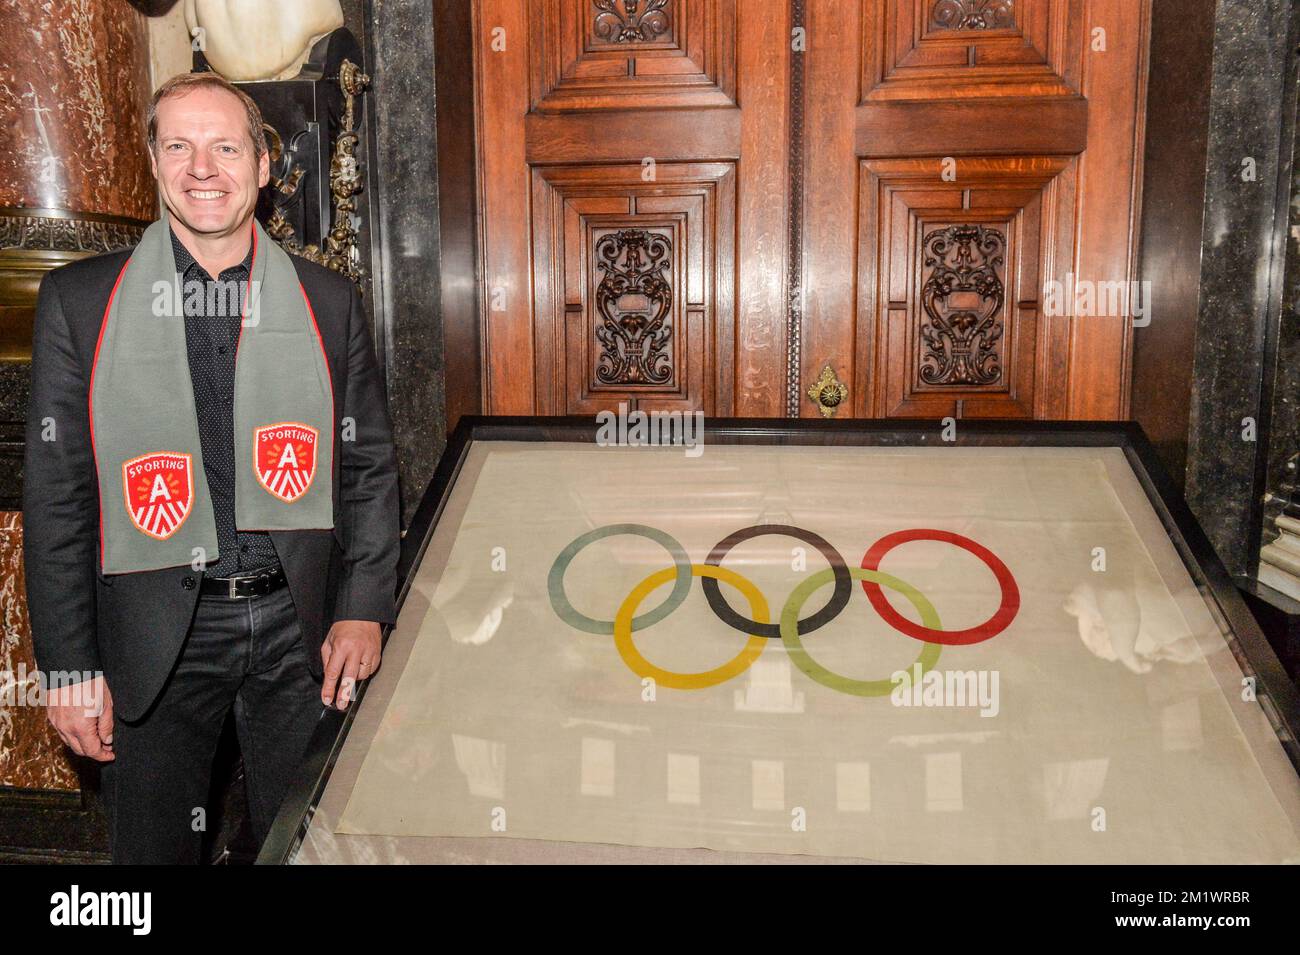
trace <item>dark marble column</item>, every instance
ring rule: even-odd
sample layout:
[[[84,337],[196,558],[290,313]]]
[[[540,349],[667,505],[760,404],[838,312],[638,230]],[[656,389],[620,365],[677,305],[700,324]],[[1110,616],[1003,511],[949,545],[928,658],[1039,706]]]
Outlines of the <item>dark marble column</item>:
[[[1293,134],[1289,201],[1285,210],[1285,258],[1281,279],[1281,313],[1277,324],[1276,341],[1270,357],[1273,365],[1271,379],[1265,379],[1271,386],[1270,424],[1265,455],[1265,478],[1266,498],[1263,533],[1265,542],[1277,535],[1274,521],[1284,510],[1292,517],[1300,516],[1300,431],[1300,161],[1300,142]],[[1300,103],[1292,96],[1293,124],[1300,118]]]
[[[389,399],[402,475],[403,522],[405,526],[434,469],[445,440],[442,334],[439,303],[440,269],[437,144],[435,120],[434,29],[433,4],[368,3],[375,111],[372,131],[372,221],[376,316],[383,327]]]
[[[1216,8],[1199,289],[1186,476],[1186,497],[1231,573],[1250,573],[1257,556],[1279,328],[1295,113],[1295,13],[1289,0],[1220,0]],[[1254,422],[1254,442],[1249,439],[1247,418]],[[1135,386],[1158,387],[1158,382],[1135,382]]]

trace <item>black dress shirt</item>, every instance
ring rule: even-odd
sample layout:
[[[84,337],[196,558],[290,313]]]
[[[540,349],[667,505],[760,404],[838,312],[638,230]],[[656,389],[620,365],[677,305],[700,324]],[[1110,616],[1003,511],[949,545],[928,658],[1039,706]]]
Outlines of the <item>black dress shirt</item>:
[[[279,559],[268,533],[235,529],[235,467],[233,423],[236,343],[239,337],[242,303],[252,264],[252,247],[242,263],[222,271],[215,281],[172,231],[172,242],[176,268],[181,276],[188,361],[193,388],[204,468],[213,505],[220,558],[205,567],[207,577],[226,577],[279,564]],[[203,293],[200,297],[192,283],[200,283]]]

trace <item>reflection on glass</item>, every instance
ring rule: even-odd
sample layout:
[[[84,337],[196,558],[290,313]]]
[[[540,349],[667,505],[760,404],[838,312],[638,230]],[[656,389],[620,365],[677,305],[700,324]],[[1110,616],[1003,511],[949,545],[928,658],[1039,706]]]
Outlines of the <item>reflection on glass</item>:
[[[1163,660],[1186,665],[1201,658],[1195,638],[1184,634],[1162,632],[1144,622],[1144,605],[1154,604],[1162,596],[1135,586],[1096,586],[1085,583],[1075,587],[1064,605],[1064,611],[1077,618],[1079,637],[1087,648],[1102,660],[1122,662],[1132,672],[1142,674],[1150,672],[1155,662]]]
[[[667,756],[667,799],[670,804],[700,805],[700,760],[698,756],[669,752]]]
[[[505,792],[506,746],[500,742],[456,734],[452,734],[456,764],[465,777],[472,795],[503,799]]]
[[[870,764],[863,762],[841,762],[836,764],[836,806],[840,812],[869,812],[871,807],[870,790]]]
[[[734,704],[736,711],[798,714],[804,711],[804,692],[794,690],[792,678],[793,669],[787,659],[775,656],[771,659],[758,659],[749,668],[745,689],[735,691]]]
[[[586,796],[612,797],[615,792],[615,743],[611,740],[584,736],[582,740],[581,779],[580,792]]]
[[[962,757],[958,752],[926,754],[925,762],[926,809],[931,812],[949,812],[963,810]]]
[[[1046,818],[1050,820],[1085,820],[1097,804],[1103,791],[1110,762],[1104,758],[1047,763],[1043,767],[1043,776],[1046,807]]]
[[[752,807],[756,810],[783,810],[785,805],[784,762],[774,760],[753,760],[752,765]]]

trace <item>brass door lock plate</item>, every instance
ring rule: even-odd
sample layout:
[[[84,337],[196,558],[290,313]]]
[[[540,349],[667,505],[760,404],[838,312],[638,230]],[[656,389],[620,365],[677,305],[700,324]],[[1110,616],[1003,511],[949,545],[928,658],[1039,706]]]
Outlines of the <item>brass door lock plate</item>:
[[[834,416],[838,408],[848,396],[848,388],[836,376],[831,367],[827,365],[823,369],[819,377],[809,389],[807,393],[808,397],[817,405],[822,416],[828,418]]]

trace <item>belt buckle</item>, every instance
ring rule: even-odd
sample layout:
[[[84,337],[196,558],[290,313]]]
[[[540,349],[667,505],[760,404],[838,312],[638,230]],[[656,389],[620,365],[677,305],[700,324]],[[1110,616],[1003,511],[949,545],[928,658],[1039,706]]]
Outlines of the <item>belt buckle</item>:
[[[238,597],[237,590],[237,586],[238,578],[232,577],[227,579],[228,587],[228,593],[229,599],[235,599]]]

